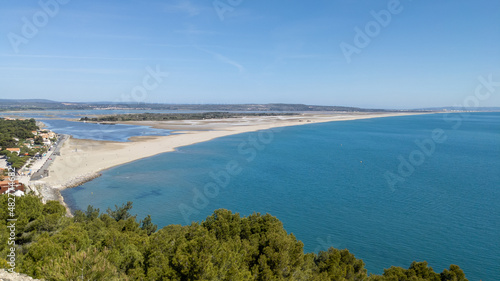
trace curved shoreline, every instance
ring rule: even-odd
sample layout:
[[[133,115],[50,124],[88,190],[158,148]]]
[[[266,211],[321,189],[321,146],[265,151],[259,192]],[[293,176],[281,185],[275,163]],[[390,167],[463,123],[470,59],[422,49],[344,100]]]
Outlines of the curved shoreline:
[[[59,194],[58,199],[69,210],[61,195],[60,190],[79,186],[100,176],[102,171],[121,165],[167,152],[171,152],[180,147],[207,141],[226,136],[275,128],[337,121],[341,121],[376,118],[427,114],[429,113],[372,113],[325,115],[306,115],[281,118],[251,118],[235,120],[211,120],[195,122],[190,121],[182,124],[182,128],[191,128],[196,130],[183,130],[167,136],[132,137],[130,142],[118,142],[85,140],[70,138],[64,143],[61,149],[61,155],[57,157],[49,168],[49,176],[38,181],[51,190]],[[142,125],[153,126],[163,129],[174,128],[178,123],[166,122],[152,122]],[[41,192],[43,197],[47,197],[48,201],[51,196],[44,196],[45,192]]]
[[[36,190],[42,198],[42,202],[53,201],[58,201],[66,208],[67,216],[72,216],[72,211],[65,201],[60,191],[68,188],[72,188],[77,187],[83,184],[101,176],[101,173],[93,173],[91,174],[83,175],[76,178],[70,180],[65,184],[58,187],[55,187],[40,181],[34,181],[30,182],[30,189]]]

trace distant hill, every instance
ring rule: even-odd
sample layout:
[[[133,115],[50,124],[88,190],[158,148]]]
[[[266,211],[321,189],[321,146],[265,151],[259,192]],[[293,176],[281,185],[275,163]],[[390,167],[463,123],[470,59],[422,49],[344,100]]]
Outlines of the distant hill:
[[[381,109],[366,109],[354,107],[336,106],[322,106],[316,105],[294,104],[280,104],[275,104],[173,104],[144,104],[143,107],[148,107],[149,109],[180,110],[190,110],[213,111],[282,111],[293,112],[316,111],[332,111],[355,112],[361,112],[386,111]],[[137,104],[123,105],[137,108]]]
[[[44,99],[0,99],[0,104],[4,105],[7,104],[20,104],[39,103],[43,103],[47,104],[48,103],[53,104],[58,103],[60,103],[55,101]]]
[[[378,112],[401,111],[473,111],[496,112],[500,112],[500,107],[487,107],[471,108],[455,107],[451,106],[447,107],[443,107],[421,108],[409,110],[396,110],[370,109],[354,107],[340,106],[325,106],[317,105],[295,104],[276,103],[266,104],[168,104],[126,103],[102,102],[90,102],[86,103],[78,102],[61,102],[45,99],[0,99],[0,111],[33,110],[82,110],[101,109],[156,110],[184,110],[207,111],[252,111],[275,112],[304,112],[308,111],[317,112],[321,111],[328,112]]]
[[[430,108],[416,109],[417,110],[439,111],[471,111],[490,112],[500,112],[500,107],[462,107],[454,106],[451,106],[447,107],[434,107]]]
[[[186,110],[209,111],[244,111],[285,112],[324,111],[329,112],[333,111],[338,112],[381,112],[387,110],[377,109],[366,109],[354,107],[336,106],[327,106],[296,104],[284,104],[280,103],[268,104],[151,104],[96,102],[88,103],[60,102],[43,99],[0,99],[0,110],[6,111],[9,110],[59,110],[64,109],[68,110],[77,109],[81,110],[100,109],[111,109],[162,110]]]
[[[57,110],[66,109],[87,109],[90,107],[83,104],[75,104],[69,105],[65,103],[44,99],[0,99],[0,111],[9,111],[32,110],[44,110],[53,109]]]

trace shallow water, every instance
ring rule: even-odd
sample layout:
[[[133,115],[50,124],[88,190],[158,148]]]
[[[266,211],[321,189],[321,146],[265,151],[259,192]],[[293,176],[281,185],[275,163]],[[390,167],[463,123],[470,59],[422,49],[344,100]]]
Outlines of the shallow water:
[[[47,128],[59,134],[64,134],[71,135],[75,138],[80,139],[100,140],[126,142],[130,137],[137,136],[165,136],[170,134],[172,130],[157,129],[145,126],[128,125],[120,124],[104,124],[88,123],[71,121],[52,119],[42,119],[44,120],[37,119],[45,124]]]

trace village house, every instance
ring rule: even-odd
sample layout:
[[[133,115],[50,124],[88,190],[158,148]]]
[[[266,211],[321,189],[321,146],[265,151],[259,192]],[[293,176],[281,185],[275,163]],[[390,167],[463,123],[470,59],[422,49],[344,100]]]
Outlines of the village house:
[[[19,156],[20,152],[20,148],[7,148],[6,150],[8,151],[17,153]]]
[[[14,190],[11,191],[11,193],[15,193],[19,194],[18,190],[19,191],[21,191],[24,196],[25,189],[24,185],[22,183],[18,183],[20,182],[16,180],[14,182]],[[0,182],[0,194],[3,194],[7,192],[10,186],[11,181],[5,180],[1,181]]]
[[[47,145],[51,145],[51,143],[50,138],[51,138],[49,133],[43,133],[38,135],[41,137],[42,137],[43,141],[44,144]]]
[[[28,138],[27,140],[26,138],[25,145],[30,148],[34,145],[34,139],[32,138]]]

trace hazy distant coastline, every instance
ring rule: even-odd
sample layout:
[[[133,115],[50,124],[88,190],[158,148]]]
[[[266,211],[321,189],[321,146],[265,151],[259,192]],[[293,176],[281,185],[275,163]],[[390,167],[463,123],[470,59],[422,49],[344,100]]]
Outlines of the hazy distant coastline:
[[[174,104],[152,103],[126,103],[104,102],[62,102],[40,99],[0,99],[0,111],[50,110],[177,110],[214,111],[239,111],[246,112],[250,111],[269,112],[342,112],[379,112],[402,111],[413,111],[411,110],[393,110],[369,108],[363,108],[348,106],[333,106],[317,105],[295,104],[278,103],[260,104]],[[430,111],[422,109],[417,111]]]

